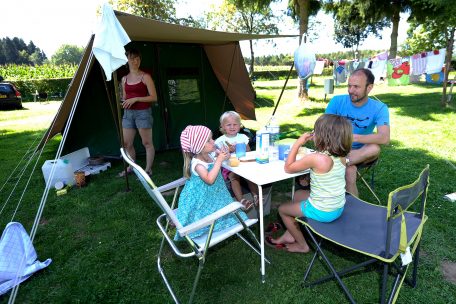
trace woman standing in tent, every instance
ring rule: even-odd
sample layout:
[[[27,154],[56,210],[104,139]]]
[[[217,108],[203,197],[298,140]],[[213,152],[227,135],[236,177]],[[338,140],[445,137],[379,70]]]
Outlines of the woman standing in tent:
[[[123,98],[122,106],[124,109],[124,113],[122,121],[124,144],[124,148],[134,160],[136,155],[133,143],[136,133],[136,129],[138,130],[143,144],[146,151],[146,165],[145,170],[150,176],[152,173],[152,166],[155,154],[152,137],[152,125],[151,104],[157,101],[157,95],[154,83],[150,74],[140,70],[141,58],[140,52],[136,49],[130,49],[127,53],[129,73],[121,79]],[[125,174],[125,170],[118,175],[122,178]],[[127,168],[127,172],[131,172],[131,168]]]

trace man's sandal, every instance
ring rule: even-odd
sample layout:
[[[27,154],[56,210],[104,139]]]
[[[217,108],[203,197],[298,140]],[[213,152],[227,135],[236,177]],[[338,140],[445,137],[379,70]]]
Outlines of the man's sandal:
[[[240,202],[244,207],[245,210],[247,210],[251,209],[254,205],[255,204],[251,201],[247,199],[242,199]]]

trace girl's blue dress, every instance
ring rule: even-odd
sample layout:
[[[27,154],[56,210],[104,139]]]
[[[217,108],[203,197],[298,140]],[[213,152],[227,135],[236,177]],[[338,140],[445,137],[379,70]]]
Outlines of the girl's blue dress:
[[[224,180],[220,172],[219,172],[215,181],[212,185],[207,184],[199,177],[194,169],[197,164],[203,164],[209,171],[213,169],[214,163],[206,163],[193,157],[191,164],[191,176],[187,181],[180,195],[179,199],[177,217],[181,224],[184,226],[188,225],[205,217],[226,206],[236,200],[231,197]],[[232,213],[217,220],[214,228],[214,232],[221,230],[239,223],[237,219]],[[205,233],[209,230],[209,226],[201,229],[190,234],[192,238],[198,237]],[[240,212],[241,217],[246,221],[247,217],[244,212]],[[177,233],[175,239],[181,239]]]

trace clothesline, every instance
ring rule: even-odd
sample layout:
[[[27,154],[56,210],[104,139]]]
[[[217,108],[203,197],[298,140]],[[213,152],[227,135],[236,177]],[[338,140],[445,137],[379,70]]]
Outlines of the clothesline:
[[[407,85],[410,81],[410,76],[419,76],[423,74],[431,75],[441,72],[443,67],[446,53],[446,49],[443,48],[438,50],[422,52],[411,56],[399,57],[392,59],[388,59],[388,52],[386,51],[378,54],[368,59],[354,60],[330,60],[333,64],[334,68],[333,72],[333,76],[336,85],[346,82],[347,78],[354,70],[362,68],[367,68],[371,70],[375,77],[375,81],[388,78],[388,85]],[[318,62],[324,62],[327,60]]]

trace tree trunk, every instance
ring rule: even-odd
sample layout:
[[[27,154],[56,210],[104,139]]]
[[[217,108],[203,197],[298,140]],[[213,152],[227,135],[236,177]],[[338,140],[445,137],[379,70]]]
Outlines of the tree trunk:
[[[310,8],[310,0],[298,0],[299,12],[299,18],[300,40],[300,44],[304,33],[307,33],[308,29],[308,24]],[[299,83],[298,98],[301,100],[308,100],[308,91],[306,85],[306,81],[299,79]]]
[[[441,103],[442,107],[444,107],[448,106],[447,93],[446,95],[448,81],[448,77],[451,65],[451,60],[453,51],[454,39],[456,27],[453,27],[448,30],[449,32],[449,36],[447,39],[446,55],[445,60],[445,67],[443,83],[443,87]]]
[[[254,71],[254,62],[255,60],[253,48],[253,44],[252,40],[249,40],[250,50],[251,59],[250,66],[250,75],[252,78]]]
[[[392,59],[396,58],[397,52],[397,44],[398,30],[400,18],[400,3],[397,1],[393,1],[392,6],[393,11],[392,18],[392,25],[391,42],[389,54],[388,59]]]

